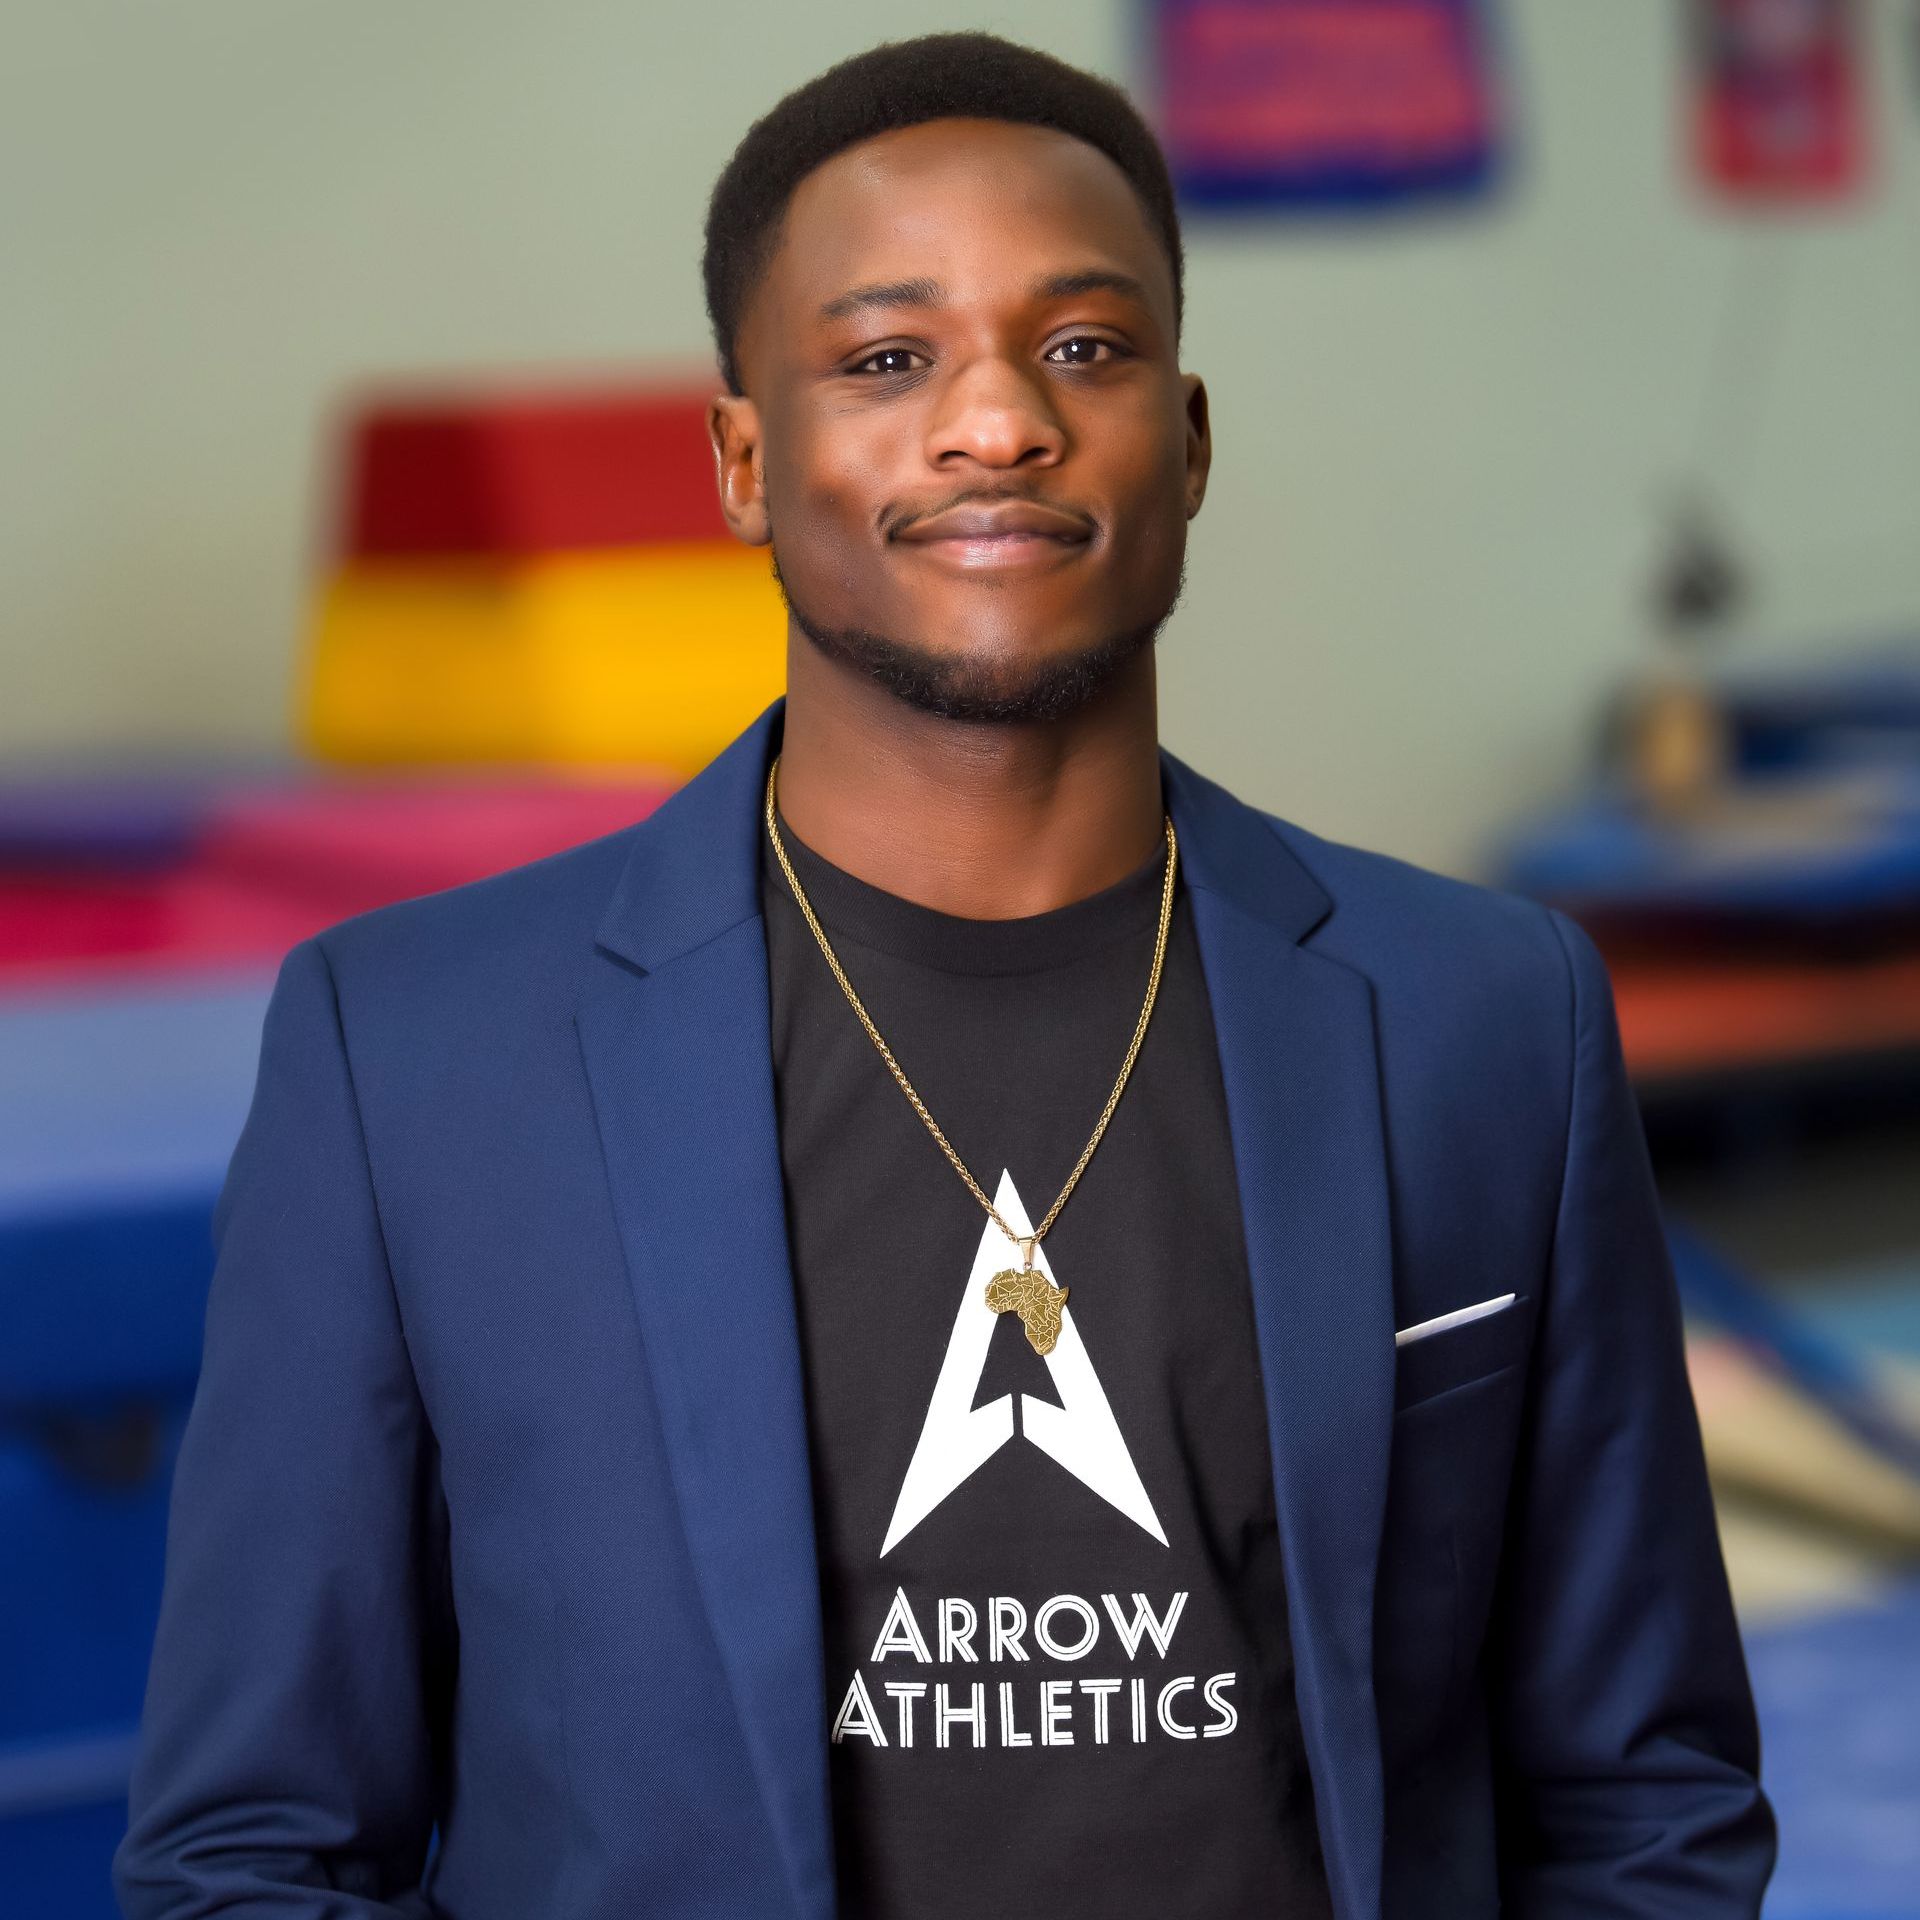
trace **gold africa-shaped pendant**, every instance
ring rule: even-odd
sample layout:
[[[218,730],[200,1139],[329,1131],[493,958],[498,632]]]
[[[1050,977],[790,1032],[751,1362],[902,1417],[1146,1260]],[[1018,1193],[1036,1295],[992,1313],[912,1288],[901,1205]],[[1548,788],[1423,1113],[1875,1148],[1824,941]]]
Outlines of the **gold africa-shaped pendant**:
[[[993,1275],[986,1286],[986,1303],[995,1313],[1017,1312],[1031,1347],[1044,1356],[1056,1342],[1061,1329],[1061,1314],[1069,1289],[1055,1285],[1038,1269],[1005,1269]]]

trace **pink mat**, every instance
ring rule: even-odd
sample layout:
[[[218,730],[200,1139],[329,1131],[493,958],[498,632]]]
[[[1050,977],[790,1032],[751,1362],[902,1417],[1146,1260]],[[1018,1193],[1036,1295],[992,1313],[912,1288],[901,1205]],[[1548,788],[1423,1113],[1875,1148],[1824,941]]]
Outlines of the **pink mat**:
[[[620,829],[648,815],[672,789],[668,785],[422,779],[319,784],[216,795],[183,858],[164,866],[50,868],[0,865],[0,991],[185,971],[274,966],[291,945],[339,919],[389,902],[455,886]]]

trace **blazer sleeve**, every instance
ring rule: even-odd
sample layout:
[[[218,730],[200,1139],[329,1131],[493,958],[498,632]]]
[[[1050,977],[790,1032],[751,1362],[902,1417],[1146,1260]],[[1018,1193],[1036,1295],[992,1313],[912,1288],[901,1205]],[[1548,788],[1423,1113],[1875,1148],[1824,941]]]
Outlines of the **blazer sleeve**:
[[[445,1603],[445,1518],[432,1439],[413,1376],[385,1254],[330,968],[317,941],[307,941],[285,959],[268,1009],[254,1099],[215,1213],[217,1257],[207,1310],[202,1371],[182,1443],[172,1492],[164,1592],[130,1797],[130,1827],[114,1858],[114,1886],[128,1920],[426,1915],[419,1883],[434,1821],[437,1736],[451,1674],[450,1607]]]
[[[1757,1915],[1776,1851],[1775,1819],[1759,1782],[1759,1732],[1721,1551],[1685,1359],[1679,1302],[1642,1123],[1626,1074],[1610,982],[1598,947],[1574,921],[1549,909],[1572,976],[1572,1059],[1562,1185],[1517,1465],[1500,1586],[1488,1640],[1504,1910],[1523,1920],[1680,1915],[1705,1920]]]

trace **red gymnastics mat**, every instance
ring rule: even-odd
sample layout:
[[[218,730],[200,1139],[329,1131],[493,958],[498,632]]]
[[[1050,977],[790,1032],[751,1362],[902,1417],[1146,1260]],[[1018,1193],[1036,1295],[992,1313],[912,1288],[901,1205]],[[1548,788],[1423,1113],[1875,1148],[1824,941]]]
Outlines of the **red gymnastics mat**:
[[[465,883],[623,828],[649,814],[672,789],[664,780],[582,781],[416,778],[301,778],[269,783],[68,781],[0,791],[0,992],[112,982],[128,977],[273,967],[289,947],[335,921],[384,904]],[[142,835],[128,826],[144,810],[165,829]]]

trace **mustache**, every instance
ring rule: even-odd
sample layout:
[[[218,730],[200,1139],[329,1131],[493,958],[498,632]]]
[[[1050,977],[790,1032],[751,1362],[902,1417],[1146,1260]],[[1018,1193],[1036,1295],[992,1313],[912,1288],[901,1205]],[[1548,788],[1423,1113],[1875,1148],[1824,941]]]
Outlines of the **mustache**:
[[[989,488],[974,487],[948,496],[926,506],[891,509],[881,520],[887,539],[897,539],[901,533],[919,522],[965,505],[988,505],[1012,502],[1029,504],[1067,516],[1083,524],[1090,534],[1098,530],[1097,518],[1083,508],[1029,489]]]

